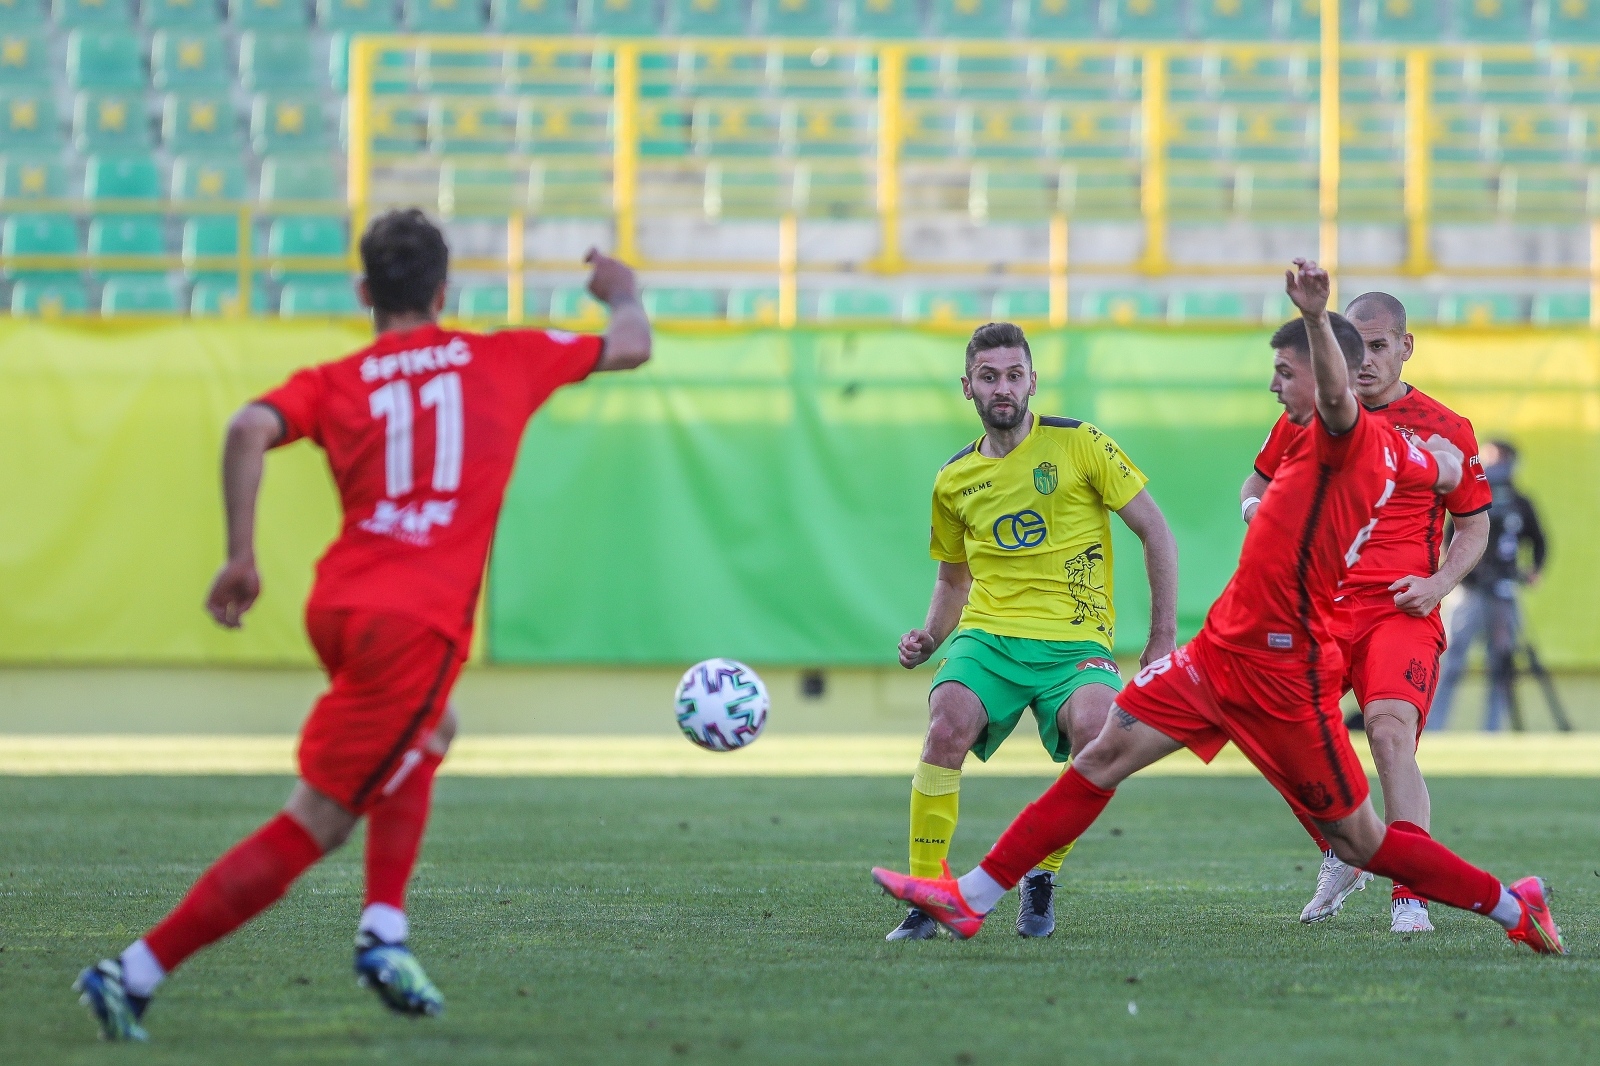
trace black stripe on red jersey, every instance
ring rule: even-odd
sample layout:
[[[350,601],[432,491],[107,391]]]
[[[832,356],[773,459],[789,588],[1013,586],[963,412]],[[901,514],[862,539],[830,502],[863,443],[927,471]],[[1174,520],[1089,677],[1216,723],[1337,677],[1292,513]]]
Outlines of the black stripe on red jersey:
[[[351,799],[354,807],[361,808],[370,793],[392,773],[396,764],[413,741],[416,733],[432,708],[453,665],[456,655],[454,646],[447,646],[445,657],[438,674],[422,704],[412,716],[401,736],[388,754]]]
[[[1040,416],[1039,421],[1042,426],[1057,428],[1078,428],[1082,426],[1081,420],[1058,416]]]
[[[1442,535],[1443,521],[1444,498],[1436,493],[1430,505],[1426,538],[1429,572],[1430,576],[1438,572],[1439,563],[1440,540]]]
[[[1462,513],[1451,512],[1452,516],[1458,518],[1470,517],[1488,511],[1493,503],[1489,504],[1485,504],[1475,509]]]
[[[1272,477],[1261,471],[1259,467],[1253,467],[1255,474],[1267,481],[1271,482]]]
[[[941,468],[949,466],[964,457],[970,454],[976,449],[977,442],[968,445],[950,458]]]
[[[1324,753],[1329,763],[1343,806],[1348,807],[1353,801],[1353,792],[1337,755],[1337,749],[1325,715],[1321,713],[1321,649],[1315,638],[1311,623],[1311,596],[1307,578],[1312,549],[1312,541],[1320,523],[1320,513],[1326,502],[1326,496],[1335,474],[1334,468],[1325,463],[1318,463],[1318,479],[1306,517],[1301,539],[1297,547],[1296,575],[1298,616],[1307,640],[1306,674],[1313,712],[1316,716]]]

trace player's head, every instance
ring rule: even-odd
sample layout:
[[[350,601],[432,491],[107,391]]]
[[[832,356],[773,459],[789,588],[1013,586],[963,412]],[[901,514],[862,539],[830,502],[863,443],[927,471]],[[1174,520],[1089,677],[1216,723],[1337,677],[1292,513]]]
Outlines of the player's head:
[[[1295,318],[1279,328],[1269,342],[1274,352],[1274,373],[1270,388],[1284,406],[1290,420],[1299,425],[1309,424],[1315,412],[1315,380],[1310,354],[1309,334],[1303,318]],[[1330,311],[1329,318],[1336,339],[1352,376],[1356,373],[1364,358],[1364,344],[1361,333],[1343,316]]]
[[[380,331],[386,328],[386,322],[397,316],[422,316],[430,320],[437,317],[444,307],[449,258],[449,250],[442,233],[419,209],[390,210],[371,221],[359,242],[364,272],[359,288],[363,301],[373,309],[375,322]]]
[[[1012,430],[1024,421],[1028,413],[1028,399],[1036,390],[1036,379],[1031,360],[1031,351],[1023,331],[1013,323],[989,323],[977,328],[966,347],[965,372],[962,380],[965,397],[973,400],[977,411],[987,430]]]
[[[1347,305],[1345,313],[1361,334],[1366,350],[1365,357],[1352,382],[1353,392],[1363,401],[1382,402],[1384,396],[1400,378],[1404,363],[1412,356],[1415,337],[1408,331],[1407,316],[1404,304],[1390,294],[1373,291],[1358,296]]]

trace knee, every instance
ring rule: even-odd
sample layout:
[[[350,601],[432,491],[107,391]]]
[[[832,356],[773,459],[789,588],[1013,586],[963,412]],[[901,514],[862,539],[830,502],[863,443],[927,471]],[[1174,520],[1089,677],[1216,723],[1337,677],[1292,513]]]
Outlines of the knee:
[[[970,701],[977,706],[966,706],[963,700],[945,695],[944,690],[951,686],[941,686],[930,705],[930,718],[925,747],[929,753],[946,759],[963,757],[976,741],[984,723],[984,714],[975,697]]]
[[[1415,756],[1415,724],[1388,713],[1366,718],[1366,730],[1374,759],[1386,767],[1413,760]]]
[[[457,726],[457,717],[453,704],[448,706],[426,744],[426,750],[441,757],[447,753],[456,734]]]

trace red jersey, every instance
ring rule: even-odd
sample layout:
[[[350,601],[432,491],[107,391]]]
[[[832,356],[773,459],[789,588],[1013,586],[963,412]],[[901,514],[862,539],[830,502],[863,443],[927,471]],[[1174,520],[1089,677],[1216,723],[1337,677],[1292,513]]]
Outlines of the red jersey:
[[[1426,486],[1409,491],[1398,486],[1361,554],[1360,564],[1350,568],[1343,590],[1358,594],[1388,594],[1389,586],[1404,576],[1432,576],[1439,568],[1446,510],[1459,517],[1484,512],[1491,504],[1490,488],[1478,456],[1478,447],[1471,422],[1419,390],[1408,385],[1406,394],[1393,403],[1366,409],[1389,421],[1400,432],[1424,438],[1439,433],[1462,451],[1465,463],[1461,483],[1443,497]],[[1256,472],[1269,480],[1273,479],[1290,440],[1306,429],[1295,425],[1284,416],[1275,424],[1255,463]]]
[[[553,331],[507,331],[489,335],[446,330],[431,324],[407,332],[382,334],[372,345],[344,359],[299,371],[258,401],[278,411],[285,428],[280,446],[307,436],[325,450],[344,510],[341,533],[319,561],[308,607],[362,609],[408,616],[438,630],[465,652],[471,634],[476,603],[501,504],[529,417],[559,386],[584,379],[599,362],[603,339]]]
[[[1401,491],[1431,490],[1438,479],[1438,465],[1431,455],[1413,445],[1378,416],[1359,408],[1356,423],[1342,435],[1330,434],[1317,415],[1310,426],[1292,434],[1245,536],[1239,567],[1209,613],[1203,631],[1221,643],[1249,652],[1285,652],[1304,662],[1326,661],[1325,652],[1335,647],[1330,631],[1336,591],[1350,568],[1356,565],[1388,502]]]

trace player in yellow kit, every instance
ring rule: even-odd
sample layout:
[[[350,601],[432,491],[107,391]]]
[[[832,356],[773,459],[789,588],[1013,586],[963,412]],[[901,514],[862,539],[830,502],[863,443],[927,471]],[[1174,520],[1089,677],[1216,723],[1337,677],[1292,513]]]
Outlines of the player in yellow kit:
[[[968,751],[987,761],[1031,706],[1043,744],[1058,763],[1099,733],[1121,680],[1113,657],[1114,623],[1110,513],[1115,511],[1143,543],[1151,594],[1151,631],[1141,664],[1175,650],[1177,549],[1164,518],[1145,487],[1146,478],[1108,435],[1086,422],[1031,414],[1027,405],[1037,383],[1026,338],[1016,325],[992,322],[976,330],[967,347],[963,393],[974,402],[985,434],[946,463],[934,482],[931,550],[940,567],[925,625],[902,636],[898,658],[908,670],[928,660],[958,627],[932,682],[929,728],[911,792],[910,860],[913,876],[938,877],[957,823],[961,768]],[[1053,883],[1067,849],[1060,850],[1023,879],[1017,929],[1022,936],[1049,936],[1054,930]],[[938,931],[933,920],[914,907],[887,939],[928,939]]]

